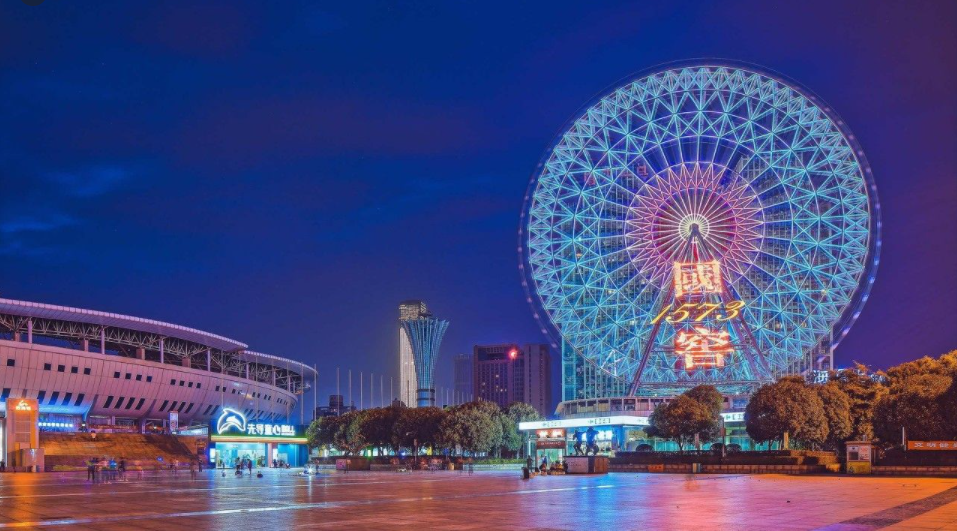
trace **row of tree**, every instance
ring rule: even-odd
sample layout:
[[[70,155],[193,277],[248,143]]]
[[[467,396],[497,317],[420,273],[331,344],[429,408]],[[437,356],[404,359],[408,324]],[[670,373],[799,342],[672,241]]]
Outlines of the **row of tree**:
[[[484,453],[501,457],[503,452],[514,453],[524,448],[526,439],[517,429],[518,422],[541,420],[541,415],[529,404],[515,401],[505,411],[495,403],[486,401],[475,401],[446,409],[431,407],[409,408],[400,405],[349,412],[340,416],[324,417],[313,422],[307,430],[310,447],[330,446],[349,455],[355,455],[367,448],[379,448],[396,455],[404,448],[418,454],[425,447],[435,451],[447,450],[451,456],[459,452],[473,454]]]
[[[831,372],[826,383],[812,384],[800,377],[785,377],[761,387],[751,396],[745,412],[746,430],[751,439],[760,443],[781,442],[786,438],[800,447],[840,451],[842,444],[850,440],[876,440],[889,447],[901,444],[904,433],[910,440],[957,440],[957,350],[934,359],[927,357],[873,373],[860,363],[849,369]],[[716,440],[720,432],[721,395],[713,386],[701,385],[658,407],[650,418],[649,434],[675,441],[681,449],[696,438],[702,443]]]
[[[926,357],[873,373],[862,365],[831,373],[828,382],[820,385],[810,385],[797,378],[784,378],[775,383],[761,388],[752,397],[746,412],[747,429],[750,436],[757,441],[781,440],[785,431],[806,447],[820,447],[839,450],[842,443],[851,440],[875,440],[887,447],[902,444],[904,436],[911,440],[957,440],[957,350],[935,358]]]

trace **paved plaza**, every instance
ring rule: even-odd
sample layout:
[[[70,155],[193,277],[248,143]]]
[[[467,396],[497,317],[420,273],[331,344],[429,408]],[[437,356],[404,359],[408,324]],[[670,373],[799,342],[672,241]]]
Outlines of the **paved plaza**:
[[[311,478],[297,476],[290,472],[267,470],[263,478],[221,476],[219,471],[205,471],[192,480],[189,473],[150,475],[128,474],[124,480],[91,485],[81,473],[0,474],[0,528],[198,530],[202,529],[267,530],[324,528],[446,530],[485,529],[562,529],[587,530],[628,529],[814,529],[843,530],[895,529],[957,529],[957,479],[822,477],[762,475],[663,475],[622,473],[603,476],[552,476],[523,481],[518,472],[423,472],[405,473],[375,472],[327,473]]]

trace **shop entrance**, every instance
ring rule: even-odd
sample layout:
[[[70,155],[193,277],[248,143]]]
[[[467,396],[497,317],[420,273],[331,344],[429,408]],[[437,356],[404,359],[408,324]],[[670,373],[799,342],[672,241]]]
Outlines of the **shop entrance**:
[[[262,467],[266,466],[266,444],[262,443],[216,443],[215,448],[215,455],[210,455],[216,467],[234,468],[244,458],[253,460],[257,467]]]

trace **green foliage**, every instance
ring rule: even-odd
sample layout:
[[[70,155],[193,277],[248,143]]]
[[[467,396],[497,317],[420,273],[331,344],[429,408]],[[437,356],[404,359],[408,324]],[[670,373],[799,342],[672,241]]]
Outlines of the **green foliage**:
[[[413,449],[416,444],[420,447],[439,447],[440,435],[440,427],[447,414],[443,409],[435,407],[423,407],[421,408],[401,408],[392,429],[394,439],[400,446]]]
[[[853,432],[853,419],[851,413],[851,401],[847,394],[834,382],[829,382],[823,385],[818,385],[813,387],[821,400],[828,428],[828,436],[824,443],[827,448],[839,452],[842,444],[849,439]]]
[[[366,411],[352,411],[338,417],[337,425],[337,429],[333,436],[333,445],[348,455],[353,455],[357,454],[368,445],[363,429],[363,425],[366,415]]]
[[[524,452],[527,447],[527,441],[531,435],[530,432],[520,432],[517,425],[521,422],[529,422],[543,420],[542,416],[532,405],[522,402],[513,402],[508,408],[503,418],[503,447],[511,451],[521,450]]]
[[[390,407],[375,408],[364,411],[365,415],[362,425],[363,437],[370,446],[379,447],[388,447],[397,452],[401,442],[396,435],[394,431],[394,427],[400,416],[404,408]]]
[[[781,441],[786,432],[795,440],[812,447],[822,444],[828,439],[828,424],[822,400],[814,390],[799,377],[785,377],[772,384],[764,385],[752,395],[745,412],[746,430],[751,438],[759,442]]]
[[[888,387],[893,387],[905,384],[905,381],[915,376],[930,375],[936,375],[952,377],[957,373],[957,351],[953,351],[942,355],[936,359],[926,356],[916,360],[898,365],[887,370],[885,374]]]
[[[340,417],[323,417],[312,422],[306,430],[306,435],[310,449],[324,446],[335,446],[334,437],[339,428],[340,421]]]
[[[715,386],[711,385],[703,384],[694,387],[684,393],[688,397],[708,407],[717,419],[722,411],[724,399],[722,395]]]
[[[832,373],[830,379],[849,397],[851,406],[850,411],[852,422],[852,431],[847,440],[870,440],[874,438],[872,421],[874,406],[886,392],[886,387],[880,382],[868,376],[868,367],[858,363],[853,367]]]
[[[899,373],[887,394],[881,398],[874,408],[873,423],[875,436],[882,441],[895,444],[901,440],[902,427],[906,429],[908,439],[919,440],[949,440],[957,437],[957,430],[950,418],[950,414],[957,405],[953,398],[954,378],[948,375],[941,374],[919,359],[921,369],[928,371],[923,374],[906,370]]]
[[[440,428],[442,445],[451,448],[459,446],[464,450],[471,453],[482,452],[492,452],[496,450],[502,445],[503,435],[503,414],[496,403],[485,401],[473,401],[452,409],[443,421]]]
[[[704,404],[684,394],[664,404],[660,405],[655,409],[650,418],[650,426],[647,432],[651,435],[676,441],[679,451],[683,451],[684,445],[693,440],[696,433],[704,443],[714,437],[718,429],[718,422],[711,404]]]

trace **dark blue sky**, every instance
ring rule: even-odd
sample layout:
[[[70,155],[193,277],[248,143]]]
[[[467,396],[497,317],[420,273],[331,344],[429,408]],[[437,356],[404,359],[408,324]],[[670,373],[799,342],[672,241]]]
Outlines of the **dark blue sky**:
[[[957,348],[957,3],[948,0],[899,2],[527,2],[380,2],[76,2],[49,0],[37,8],[6,0],[0,12],[0,296],[128,313],[185,324],[242,340],[258,350],[321,364],[327,388],[335,367],[395,372],[397,302],[422,297],[439,316],[451,319],[438,385],[450,385],[451,354],[468,351],[475,342],[543,342],[524,297],[517,268],[516,233],[521,202],[532,170],[557,131],[579,107],[620,79],[663,62],[700,57],[722,57],[762,64],[809,87],[837,109],[857,135],[873,166],[883,209],[883,254],[874,291],[858,322],[837,353],[839,364],[857,360],[879,366]]]

